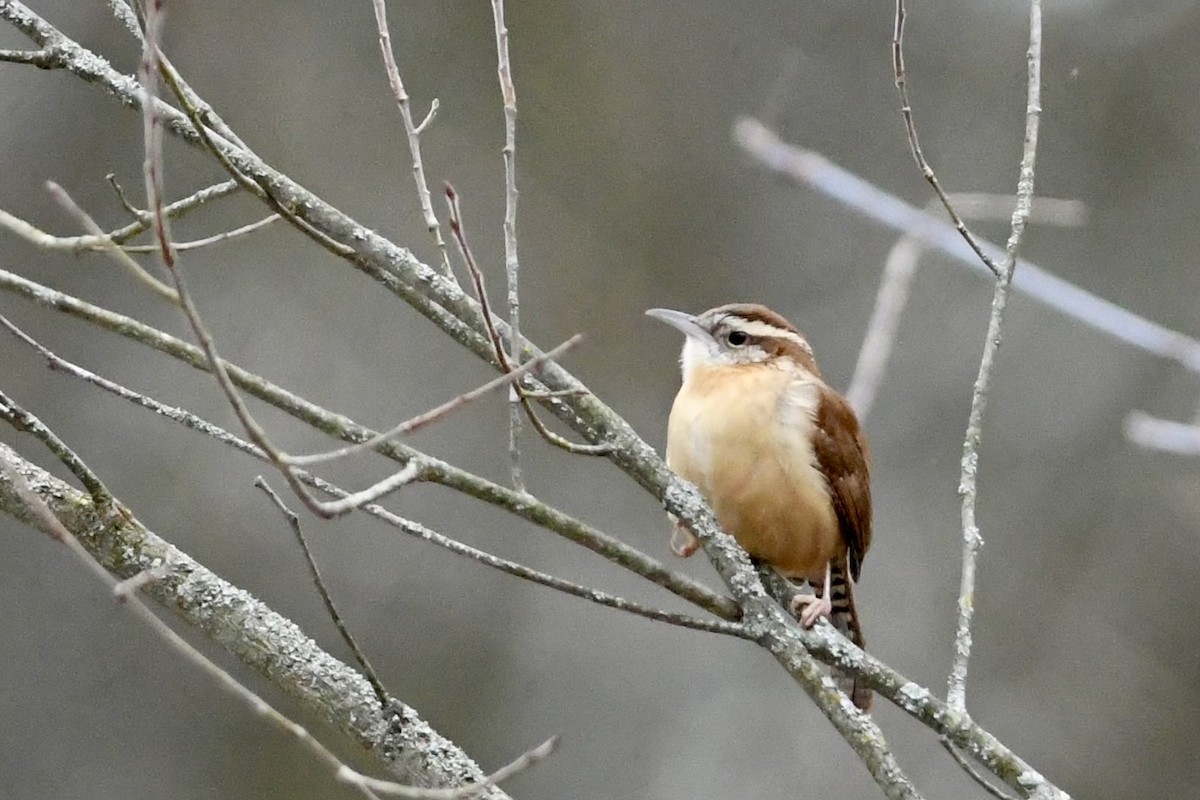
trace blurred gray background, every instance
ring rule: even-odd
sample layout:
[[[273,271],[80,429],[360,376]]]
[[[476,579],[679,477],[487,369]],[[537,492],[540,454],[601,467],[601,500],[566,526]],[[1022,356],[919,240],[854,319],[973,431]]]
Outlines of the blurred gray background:
[[[520,116],[518,148],[524,328],[545,346],[582,331],[589,338],[566,364],[659,447],[677,380],[677,336],[641,315],[651,305],[696,310],[739,299],[766,301],[806,329],[834,386],[847,385],[892,234],[809,191],[788,186],[759,170],[730,143],[737,115],[761,114],[783,134],[918,205],[930,198],[906,148],[890,67],[891,3],[574,0],[509,5]],[[986,426],[979,512],[984,538],[969,706],[977,719],[1076,797],[1197,796],[1200,749],[1200,462],[1140,450],[1122,439],[1122,418],[1133,408],[1181,420],[1197,411],[1196,378],[1014,296]],[[878,797],[865,769],[772,660],[748,644],[650,623],[510,579],[359,518],[307,526],[332,590],[390,688],[490,769],[558,731],[562,752],[506,787],[519,798]],[[47,538],[1,518],[0,531],[0,796],[19,798],[352,797],[302,750],[233,702],[114,605],[93,578]],[[1177,330],[1200,334],[1200,6],[1190,0],[1083,0],[1047,4],[1039,194],[1085,200],[1092,215],[1083,229],[1031,229],[1024,253],[1056,273]],[[188,78],[261,155],[346,211],[431,260],[434,256],[417,208],[400,123],[381,66],[370,2],[235,2],[169,3],[167,51]],[[950,658],[959,570],[958,458],[991,292],[980,276],[932,256],[923,265],[868,432],[875,452],[876,538],[858,591],[870,650],[914,679],[942,692]],[[225,356],[367,424],[384,426],[477,384],[489,372],[396,299],[282,225],[249,239],[190,255],[182,262]],[[260,465],[47,369],[7,336],[0,339],[2,386],[61,433],[148,525],[230,580],[252,591],[345,658],[282,521],[251,483]],[[1015,185],[1024,103],[1025,4],[912,1],[907,45],[911,90],[926,152],[950,190],[1008,192]],[[503,134],[488,3],[392,3],[396,53],[418,116],[438,96],[442,112],[423,140],[431,185],[454,181],[495,298],[502,297]],[[126,222],[102,177],[112,170],[137,196],[141,119],[73,77],[0,63],[0,206],[58,234],[77,231],[42,188],[58,180],[106,226]],[[433,486],[395,496],[390,506],[451,535],[568,577],[674,607],[670,598],[587,553],[500,512]],[[528,485],[542,497],[665,559],[668,527],[658,506],[606,462],[564,455],[529,437],[524,448]],[[163,357],[5,294],[0,309],[69,359],[230,425],[213,382]],[[47,255],[4,233],[0,265],[180,333],[180,317],[99,256]],[[505,409],[498,398],[416,438],[417,446],[505,481]],[[882,702],[874,712],[911,777],[929,797],[980,796],[924,728]],[[137,49],[97,0],[33,3],[65,31],[132,72]],[[224,177],[213,163],[168,140],[167,188],[174,197]],[[176,225],[179,239],[204,235],[258,218],[262,207],[235,197]],[[287,448],[325,443],[274,412],[260,415]],[[385,463],[367,461],[329,471],[355,487],[386,474]],[[44,465],[52,461],[33,441],[4,428],[0,437]],[[293,708],[262,680],[238,670],[252,686]],[[0,27],[0,47],[26,46],[17,33]],[[698,557],[679,566],[716,582]]]

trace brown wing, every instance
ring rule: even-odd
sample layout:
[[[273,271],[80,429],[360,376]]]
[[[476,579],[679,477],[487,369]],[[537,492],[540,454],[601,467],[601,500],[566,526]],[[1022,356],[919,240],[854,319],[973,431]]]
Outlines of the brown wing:
[[[872,516],[869,475],[870,457],[868,446],[856,416],[844,398],[827,387],[822,387],[813,440],[814,449],[818,464],[828,481],[832,501],[842,536],[848,547],[848,565],[853,580],[858,580],[862,562],[870,545]]]

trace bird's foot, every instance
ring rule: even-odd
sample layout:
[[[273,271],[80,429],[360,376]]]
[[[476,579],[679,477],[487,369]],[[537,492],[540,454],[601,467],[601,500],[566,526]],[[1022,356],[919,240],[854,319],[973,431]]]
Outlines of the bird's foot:
[[[790,611],[805,629],[812,628],[821,617],[829,617],[832,610],[832,604],[827,595],[798,594],[790,603]]]
[[[675,521],[670,543],[670,548],[673,554],[681,558],[687,558],[694,554],[700,547],[700,541],[681,522]]]

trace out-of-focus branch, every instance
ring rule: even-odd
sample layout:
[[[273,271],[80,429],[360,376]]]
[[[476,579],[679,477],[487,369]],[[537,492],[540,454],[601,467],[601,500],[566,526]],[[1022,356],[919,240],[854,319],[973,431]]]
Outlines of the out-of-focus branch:
[[[897,337],[900,319],[908,299],[910,285],[926,247],[921,238],[911,233],[907,233],[899,238],[888,253],[872,313],[846,396],[861,421],[865,420],[871,409]],[[976,193],[955,193],[948,197],[967,219],[1010,218],[1016,204],[1013,196]],[[1081,225],[1086,218],[1086,207],[1080,201],[1038,197],[1034,201],[1030,219],[1031,223],[1065,226]]]
[[[774,131],[753,118],[741,118],[735,125],[733,134],[736,142],[763,167],[805,186],[809,186],[871,219],[899,233],[911,235],[930,247],[969,267],[991,274],[951,225],[930,215],[830,161],[817,152],[783,142]],[[1200,340],[1165,327],[1052,274],[1026,259],[1018,259],[1012,287],[1068,317],[1145,352],[1177,363],[1194,373],[1200,374]],[[986,240],[980,240],[980,245],[994,261],[1003,259],[1003,249]]]
[[[166,572],[165,576],[144,586],[143,592],[218,643],[246,665],[271,680],[279,689],[362,745],[400,779],[428,785],[457,786],[485,781],[485,775],[461,749],[431,728],[413,709],[395,699],[382,708],[361,675],[317,647],[297,626],[239,588],[228,583],[142,525],[121,505],[96,506],[86,494],[57,479],[0,443],[0,510],[51,535],[56,535],[43,516],[34,511],[11,476],[15,475],[102,567],[118,579],[128,579],[152,569]],[[491,787],[484,796],[500,800],[508,795]],[[288,731],[299,739],[303,729]]]
[[[1200,424],[1192,424],[1158,418],[1140,411],[1134,411],[1127,415],[1125,422],[1125,432],[1128,439],[1141,447],[1188,456],[1200,456]]]

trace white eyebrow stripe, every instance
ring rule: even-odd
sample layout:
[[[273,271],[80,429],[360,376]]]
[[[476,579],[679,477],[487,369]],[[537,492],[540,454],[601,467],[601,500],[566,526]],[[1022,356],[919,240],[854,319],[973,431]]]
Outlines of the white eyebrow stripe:
[[[757,320],[749,320],[739,317],[727,317],[727,323],[731,327],[741,331],[750,336],[768,338],[784,338],[798,345],[811,355],[812,351],[808,342],[801,336],[791,331]]]

